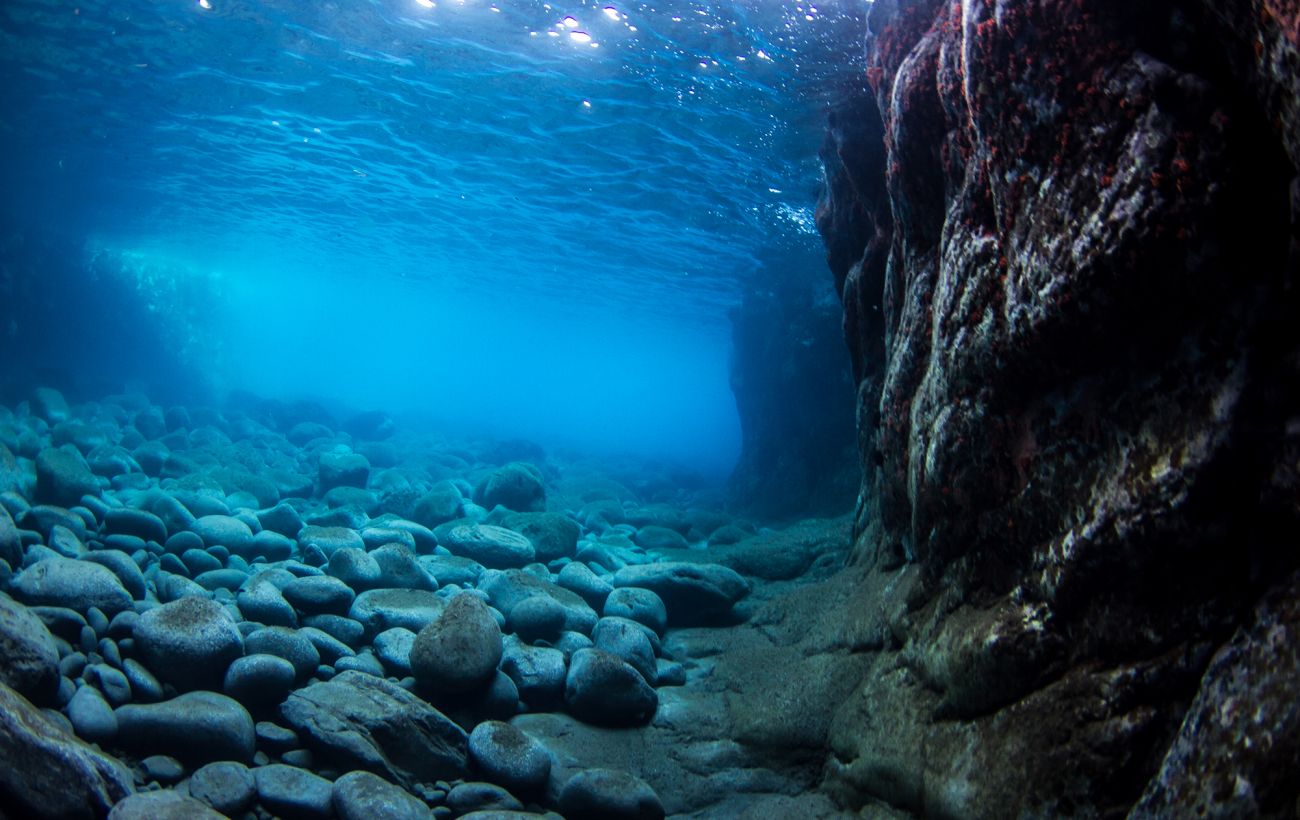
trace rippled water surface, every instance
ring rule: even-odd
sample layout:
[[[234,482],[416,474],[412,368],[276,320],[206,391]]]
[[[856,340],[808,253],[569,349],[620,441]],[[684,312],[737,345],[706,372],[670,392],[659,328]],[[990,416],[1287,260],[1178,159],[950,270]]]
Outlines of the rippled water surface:
[[[450,304],[455,292],[580,316],[658,317],[683,331],[725,336],[725,311],[764,267],[814,262],[819,252],[811,227],[824,99],[854,71],[863,3],[695,2],[615,3],[455,0],[312,2],[7,0],[0,8],[1,167],[7,220],[61,224],[103,248],[213,272],[235,291],[265,286],[265,298],[324,283],[359,303],[373,285],[391,301]],[[405,279],[415,290],[391,290]]]

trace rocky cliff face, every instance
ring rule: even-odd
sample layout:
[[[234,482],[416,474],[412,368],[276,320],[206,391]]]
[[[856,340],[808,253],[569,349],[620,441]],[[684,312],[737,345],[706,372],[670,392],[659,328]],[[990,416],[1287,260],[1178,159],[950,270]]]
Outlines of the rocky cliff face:
[[[1300,325],[1296,324],[1300,145],[1300,6],[1293,0],[1131,3],[1106,0],[877,0],[871,12],[864,91],[834,111],[823,153],[828,183],[817,215],[841,296],[858,393],[859,443],[864,476],[856,524],[858,648],[874,653],[873,667],[829,727],[831,785],[851,808],[881,802],[925,816],[1105,815],[1186,816],[1197,811],[1295,816],[1300,748],[1296,586],[1300,452]]]

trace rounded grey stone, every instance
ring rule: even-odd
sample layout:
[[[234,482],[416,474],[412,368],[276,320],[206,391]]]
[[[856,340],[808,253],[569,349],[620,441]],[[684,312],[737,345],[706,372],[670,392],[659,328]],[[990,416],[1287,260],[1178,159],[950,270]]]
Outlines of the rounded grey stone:
[[[563,787],[559,796],[559,808],[567,820],[661,820],[665,815],[661,801],[652,788],[642,780],[626,772],[608,769],[588,769],[573,776]]]
[[[79,452],[68,444],[62,447],[44,449],[37,456],[35,462],[37,480],[35,493],[37,501],[68,507],[76,505],[83,495],[99,495],[101,491],[98,481]]]
[[[257,794],[255,780],[247,766],[233,761],[221,761],[205,765],[192,774],[188,786],[190,795],[225,815],[235,817],[250,809]]]
[[[349,527],[336,526],[307,525],[297,535],[299,549],[304,552],[313,548],[318,550],[328,559],[336,550],[349,547],[364,550],[365,546],[364,541],[358,533]]]
[[[372,773],[364,771],[352,771],[338,778],[333,784],[333,806],[340,820],[417,820],[427,820],[434,815],[424,802],[397,786]]]
[[[57,557],[51,557],[39,561],[25,569],[13,579],[11,589],[13,596],[26,604],[65,607],[81,613],[94,606],[111,616],[128,609],[133,605],[132,598],[116,575],[106,567],[93,562]]]
[[[87,669],[86,676],[87,680],[97,683],[107,702],[114,707],[120,706],[132,700],[132,691],[129,680],[123,671],[106,664],[94,664]]]
[[[321,629],[311,626],[303,626],[298,633],[310,640],[319,653],[323,664],[332,664],[344,657],[349,657],[355,654],[354,650],[348,645],[333,635]],[[356,632],[357,638],[355,642],[359,645],[364,636],[364,631],[358,623]],[[351,619],[338,619],[345,622],[355,624]]]
[[[146,581],[140,567],[130,554],[120,550],[112,549],[105,549],[92,551],[86,554],[83,560],[99,564],[106,567],[117,576],[122,585],[134,600],[142,599],[146,593]]]
[[[410,652],[411,669],[419,685],[430,690],[454,694],[480,688],[490,681],[502,656],[503,646],[501,631],[488,606],[475,595],[461,594],[452,599],[438,619],[419,631]]]
[[[283,595],[296,609],[305,614],[327,614],[346,615],[356,596],[353,590],[344,582],[336,578],[328,576],[309,576],[295,579],[284,586],[281,591]]]
[[[333,790],[333,783],[305,769],[282,764],[271,764],[254,770],[257,793],[262,804],[269,812],[288,818],[300,818],[304,820],[325,819],[331,817]]]
[[[164,693],[162,685],[154,675],[138,661],[132,658],[128,658],[123,661],[122,670],[126,677],[130,686],[133,698],[137,702],[156,702],[162,700]]]
[[[395,543],[382,546],[370,553],[380,571],[379,585],[387,587],[417,590],[431,590],[435,588],[434,580],[420,567],[413,552],[405,546]]]
[[[340,672],[351,670],[382,678],[387,674],[382,664],[369,649],[365,649],[355,655],[339,659],[335,665],[335,671]]]
[[[336,550],[330,557],[326,572],[344,582],[355,591],[363,591],[381,586],[381,569],[372,555],[361,549],[353,547],[347,547]]]
[[[184,777],[185,771],[183,764],[175,758],[165,755],[151,755],[141,760],[141,766],[146,780],[155,781],[165,786],[173,785]]]
[[[289,662],[295,671],[297,680],[301,682],[309,678],[321,662],[320,654],[310,639],[291,628],[276,626],[256,630],[245,638],[245,651],[250,654],[261,653],[277,656]]]
[[[534,547],[527,537],[501,527],[490,525],[469,524],[452,527],[439,542],[454,554],[470,558],[489,568],[521,567],[533,561],[535,557]]]
[[[181,695],[171,700],[153,704],[133,704],[120,707],[114,711],[118,721],[118,740],[127,750],[169,754],[187,763],[200,764],[218,760],[237,760],[243,762],[251,760],[255,751],[254,723],[247,710],[232,698],[210,691],[198,691]]]
[[[525,462],[510,462],[487,475],[474,491],[474,501],[488,509],[500,505],[516,512],[544,511],[546,507],[546,494],[542,474],[536,466]]]
[[[447,605],[445,599],[427,590],[397,589],[374,589],[358,595],[349,612],[349,616],[365,626],[367,635],[373,636],[388,629],[402,627],[418,633],[421,629],[437,620],[442,614]]]
[[[602,607],[613,589],[612,585],[600,577],[584,563],[575,561],[565,565],[558,574],[556,580],[558,585],[579,595],[590,605],[597,608]]]
[[[215,812],[202,802],[175,790],[163,789],[161,790],[140,792],[127,797],[115,805],[108,815],[108,820],[225,820],[224,815]]]
[[[551,771],[551,757],[542,743],[511,724],[499,721],[491,720],[479,724],[471,733],[469,739],[469,751],[471,758],[487,780],[502,786],[516,796],[527,797],[538,795],[544,790]]]
[[[553,640],[557,638],[564,627],[566,620],[566,611],[562,604],[548,596],[536,595],[518,602],[509,612],[507,618],[507,628],[521,639],[530,643],[539,640]]]
[[[691,625],[707,623],[727,618],[735,603],[750,593],[750,583],[732,569],[716,564],[698,564],[682,562],[663,562],[650,564],[624,566],[614,574],[612,582],[615,587],[633,587],[649,589],[657,594],[665,603],[670,622]]]
[[[607,597],[602,611],[605,616],[614,616],[623,617],[642,623],[662,635],[667,626],[667,611],[663,600],[651,590],[633,587],[623,587],[613,590]]]
[[[113,710],[95,687],[87,685],[78,689],[66,707],[67,717],[72,724],[77,736],[88,742],[104,744],[114,739],[118,731],[118,722]]]
[[[134,635],[136,646],[147,667],[162,681],[171,683],[179,689],[218,688],[230,663],[243,654],[243,640],[238,627],[225,608],[209,598],[187,597],[149,610],[142,615],[136,625]]]
[[[607,618],[601,619],[593,630],[591,636],[595,648],[619,657],[636,669],[648,683],[653,685],[656,679],[656,659],[652,646],[642,627],[636,623],[620,618]]]
[[[515,684],[519,697],[533,710],[545,709],[559,704],[564,696],[567,667],[565,654],[558,649],[514,644],[505,651],[501,663],[501,669]]]
[[[293,689],[296,676],[294,666],[284,658],[269,654],[249,654],[234,661],[227,670],[223,686],[223,692],[247,707],[257,707],[277,704],[283,701]]]
[[[658,704],[657,694],[641,673],[617,656],[595,649],[582,649],[573,654],[565,684],[564,701],[569,712],[584,722],[605,726],[624,726],[645,725],[653,718]]]
[[[244,554],[251,547],[254,535],[252,530],[245,522],[233,516],[216,514],[199,517],[190,526],[190,531],[198,534],[207,548],[219,545],[227,547],[233,554]]]
[[[284,597],[279,588],[267,580],[256,577],[249,581],[236,597],[237,605],[245,619],[269,626],[297,626],[298,620],[294,608]]]
[[[192,577],[205,572],[219,570],[223,566],[221,561],[205,549],[198,549],[190,548],[181,553],[180,558]]]
[[[383,664],[388,673],[400,678],[411,675],[410,653],[417,634],[403,627],[396,627],[377,634],[373,642],[373,647],[376,655]]]
[[[445,803],[457,816],[465,816],[477,812],[519,812],[524,808],[523,804],[507,790],[495,784],[471,781],[458,784],[448,793]]]
[[[103,532],[107,534],[121,534],[132,535],[161,544],[166,541],[168,535],[166,526],[160,517],[148,511],[129,508],[115,508],[107,511],[103,519]]]
[[[299,741],[296,733],[292,730],[269,721],[260,721],[254,726],[258,745],[261,750],[279,754],[299,747]]]

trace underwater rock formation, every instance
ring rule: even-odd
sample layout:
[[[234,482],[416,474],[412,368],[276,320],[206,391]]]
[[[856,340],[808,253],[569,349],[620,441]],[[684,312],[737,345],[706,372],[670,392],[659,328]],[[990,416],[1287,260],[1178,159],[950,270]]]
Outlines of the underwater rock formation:
[[[823,153],[827,184],[817,215],[841,297],[858,395],[859,442],[864,478],[855,524],[859,620],[876,623],[877,654],[866,677],[832,720],[830,786],[850,808],[881,802],[926,816],[1111,815],[1140,804],[1142,813],[1294,812],[1297,785],[1274,774],[1297,769],[1297,726],[1286,708],[1300,688],[1293,650],[1265,651],[1268,640],[1293,640],[1292,602],[1257,606],[1272,589],[1285,590],[1296,566],[1298,391],[1295,276],[1300,195],[1300,7],[1284,2],[1178,3],[877,0],[869,16],[866,88],[834,109]],[[1232,716],[1231,703],[1259,705],[1262,726]]]

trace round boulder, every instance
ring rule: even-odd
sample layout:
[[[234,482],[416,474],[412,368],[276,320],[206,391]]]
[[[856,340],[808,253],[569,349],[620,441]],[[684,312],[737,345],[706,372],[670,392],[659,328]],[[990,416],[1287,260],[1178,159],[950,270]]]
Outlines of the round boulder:
[[[277,626],[273,626],[255,630],[245,638],[245,651],[250,654],[255,653],[264,653],[282,658],[290,663],[294,669],[298,682],[304,681],[315,672],[321,661],[319,652],[308,638],[294,629]]]
[[[245,708],[229,697],[210,691],[197,691],[181,695],[171,700],[153,704],[129,704],[114,710],[118,723],[118,742],[127,750],[152,754],[168,754],[190,764],[200,764],[221,760],[251,761],[255,751],[255,735],[254,722]]]
[[[560,793],[559,809],[568,820],[663,820],[665,813],[661,801],[651,787],[642,780],[626,772],[607,769],[588,769],[577,774],[566,783]]]
[[[190,795],[225,815],[235,817],[248,810],[256,796],[256,785],[251,771],[241,763],[230,761],[220,761],[203,766],[193,773],[188,785]]]
[[[391,543],[379,547],[369,554],[376,563],[380,571],[379,585],[385,587],[418,590],[431,590],[435,588],[434,581],[417,562],[414,554],[407,546],[397,543]]]
[[[161,789],[162,790],[140,792],[129,796],[118,802],[108,814],[108,820],[224,820],[224,815],[217,813],[201,802],[177,790]]]
[[[96,607],[110,617],[132,607],[132,599],[117,576],[108,568],[93,562],[57,557],[50,557],[37,562],[18,574],[11,582],[11,591],[14,597],[27,604],[68,608],[83,613],[91,607]]]
[[[452,694],[470,691],[490,682],[502,657],[503,647],[502,635],[498,623],[487,605],[475,595],[461,594],[452,599],[438,619],[419,631],[410,651],[410,662],[413,675],[421,686],[429,690]]]
[[[293,688],[296,676],[294,667],[288,660],[271,654],[257,653],[236,659],[227,670],[223,686],[224,693],[249,708],[253,708],[281,703]]]
[[[171,683],[181,690],[219,688],[231,663],[244,653],[243,639],[238,627],[223,606],[210,599],[198,597],[186,597],[146,611],[136,623],[134,631],[135,645],[148,669],[162,681]]]
[[[324,614],[347,615],[355,597],[354,591],[340,579],[329,576],[308,576],[295,579],[286,584],[281,591],[285,599],[299,611],[306,614]]]
[[[469,751],[471,758],[487,780],[502,786],[517,796],[528,797],[540,794],[544,789],[550,774],[551,760],[547,749],[536,739],[508,723],[492,720],[478,724],[469,736]]]
[[[416,502],[411,514],[413,520],[427,527],[436,527],[444,523],[455,520],[462,515],[463,499],[458,489],[450,481],[440,481]]]
[[[515,685],[519,697],[533,710],[547,709],[560,703],[564,695],[567,668],[565,653],[556,648],[528,646],[520,643],[513,643],[503,654],[501,669]]]
[[[524,566],[534,561],[535,553],[533,546],[527,537],[508,529],[492,525],[467,524],[451,528],[441,539],[443,545],[454,554],[470,558],[486,567],[499,569]]]
[[[645,725],[653,718],[658,704],[657,694],[639,671],[618,657],[598,649],[582,649],[573,654],[566,679],[564,699],[569,712],[584,722],[606,726],[628,726]]]
[[[348,612],[350,618],[364,625],[367,635],[372,637],[391,628],[400,627],[417,632],[436,620],[443,612],[447,604],[446,600],[427,590],[396,589],[376,589],[359,594]]]
[[[36,501],[68,507],[77,505],[83,495],[100,495],[100,485],[82,455],[70,444],[59,448],[47,448],[37,455],[35,464],[37,477]]]
[[[232,516],[216,514],[198,517],[189,529],[201,537],[205,547],[226,546],[232,554],[243,555],[249,551],[253,543],[254,535],[250,527],[243,521]]]
[[[616,656],[633,666],[652,686],[657,678],[657,669],[654,651],[643,626],[636,622],[616,617],[607,617],[601,619],[593,630],[591,637],[595,648]]]
[[[355,591],[362,591],[381,586],[381,569],[373,556],[364,550],[353,547],[345,547],[337,550],[330,556],[326,572],[344,582]]]
[[[431,816],[429,809],[423,802],[403,789],[372,773],[364,771],[353,771],[338,778],[333,784],[333,804],[335,811],[341,820],[372,820],[377,817],[386,820],[428,820]]]
[[[332,814],[333,783],[305,769],[283,764],[270,764],[253,770],[258,795],[263,807],[275,815],[291,818],[329,818]]]
[[[603,615],[622,617],[641,623],[662,635],[667,625],[667,611],[663,600],[651,590],[633,587],[622,587],[611,592],[604,603]]]
[[[321,494],[323,494],[336,487],[344,487],[365,488],[369,477],[370,464],[364,456],[352,452],[334,453],[327,453],[320,454],[319,462],[318,479]]]
[[[564,628],[566,620],[566,611],[563,605],[551,597],[543,595],[537,595],[520,600],[510,611],[507,620],[508,629],[516,634],[520,639],[530,643],[539,640],[554,640]]]
[[[542,473],[534,465],[522,462],[512,462],[488,474],[475,489],[474,501],[488,509],[500,505],[516,512],[544,511],[546,507],[546,495]]]

